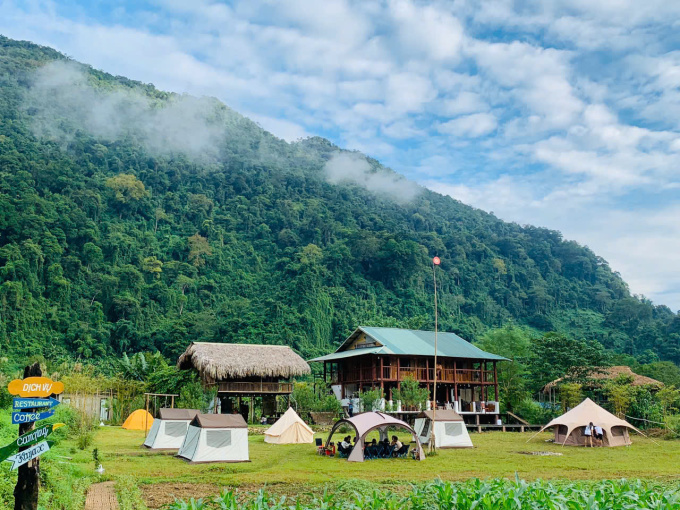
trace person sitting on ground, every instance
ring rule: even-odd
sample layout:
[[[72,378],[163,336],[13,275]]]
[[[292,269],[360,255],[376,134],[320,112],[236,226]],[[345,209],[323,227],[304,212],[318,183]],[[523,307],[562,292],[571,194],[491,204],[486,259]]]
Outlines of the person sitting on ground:
[[[398,438],[395,434],[393,437],[392,435],[392,444],[391,442],[392,450],[392,455],[396,456],[399,451],[403,448],[403,444]]]
[[[599,426],[594,426],[594,435],[595,439],[599,442],[599,446],[603,446],[603,429]]]
[[[338,447],[338,451],[339,453],[349,455],[352,449],[351,438],[350,436],[346,436],[339,444]]]
[[[385,438],[384,440],[380,441],[379,446],[378,452],[378,456],[385,458],[391,456],[391,451],[392,453],[393,448],[390,444],[389,439]]]
[[[593,447],[593,443],[592,439],[594,424],[593,426],[593,422],[590,422],[588,426],[585,427],[584,433],[583,433],[586,439],[586,445],[592,447]]]
[[[378,455],[378,445],[376,439],[374,439],[370,442],[365,445],[364,453],[366,457],[374,457]]]

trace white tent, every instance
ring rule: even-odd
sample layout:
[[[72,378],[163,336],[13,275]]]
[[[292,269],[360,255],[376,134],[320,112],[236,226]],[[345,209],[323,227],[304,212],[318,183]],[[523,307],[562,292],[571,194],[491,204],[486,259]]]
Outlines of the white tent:
[[[144,444],[147,447],[151,449],[179,449],[182,445],[188,429],[189,423],[200,412],[197,410],[164,408],[159,410],[157,419],[154,420]]]
[[[473,445],[463,419],[459,414],[452,410],[437,410],[435,414],[433,411],[425,411],[416,417],[414,430],[418,433],[420,441],[424,444],[430,441],[431,428],[434,422],[435,448],[472,448]],[[435,419],[433,422],[433,413]]]
[[[241,415],[235,414],[226,415],[218,414],[198,414],[190,423],[185,439],[177,455],[193,463],[218,462],[249,462],[248,441],[248,431],[247,424]]]
[[[632,443],[627,429],[634,430],[640,434],[645,435],[632,425],[605,410],[587,397],[582,403],[544,426],[539,432],[543,431],[550,427],[554,428],[554,440],[556,444],[575,446],[585,446],[588,442],[584,433],[585,429],[591,422],[603,429],[603,438],[602,445],[611,447],[618,446],[628,446]]]
[[[304,422],[291,407],[265,432],[265,442],[275,444],[287,444],[312,443],[314,434],[313,430]]]

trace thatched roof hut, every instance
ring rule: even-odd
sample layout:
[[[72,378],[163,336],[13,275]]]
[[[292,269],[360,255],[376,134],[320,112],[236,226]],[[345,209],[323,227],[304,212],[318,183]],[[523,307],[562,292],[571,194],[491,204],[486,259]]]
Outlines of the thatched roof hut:
[[[180,357],[176,366],[181,369],[195,368],[203,380],[207,383],[254,377],[288,379],[292,377],[310,374],[310,366],[288,346],[272,345],[238,344],[193,342]]]
[[[621,376],[625,376],[631,378],[630,386],[648,386],[655,387],[659,389],[663,387],[663,383],[652,378],[634,373],[630,367],[626,366],[612,366],[594,369],[587,377],[591,387],[595,387],[600,386],[603,381],[610,380],[614,380]],[[545,385],[542,391],[546,393],[558,387],[565,379],[565,377],[555,380]]]

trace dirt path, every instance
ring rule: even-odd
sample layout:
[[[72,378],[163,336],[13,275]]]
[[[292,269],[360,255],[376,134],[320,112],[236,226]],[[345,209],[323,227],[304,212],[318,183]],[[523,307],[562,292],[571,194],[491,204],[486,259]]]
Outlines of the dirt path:
[[[85,504],[85,510],[118,510],[119,506],[114,489],[115,482],[111,481],[101,483],[93,484],[88,491]]]

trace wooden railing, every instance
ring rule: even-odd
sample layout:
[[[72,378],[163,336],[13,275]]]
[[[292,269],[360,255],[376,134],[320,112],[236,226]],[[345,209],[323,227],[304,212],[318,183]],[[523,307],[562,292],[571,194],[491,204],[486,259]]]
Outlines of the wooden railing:
[[[366,367],[357,368],[329,375],[332,383],[364,381],[375,381],[380,380],[382,374],[382,380],[391,381],[403,380],[408,377],[412,377],[421,382],[434,382],[434,368],[410,367],[383,366],[381,375],[380,367]],[[440,368],[437,372],[437,378],[438,382],[453,383],[494,383],[494,372],[489,370],[469,369],[444,369]]]
[[[283,394],[288,394],[293,392],[293,383],[253,382],[222,382],[217,384],[218,393],[260,393]]]

